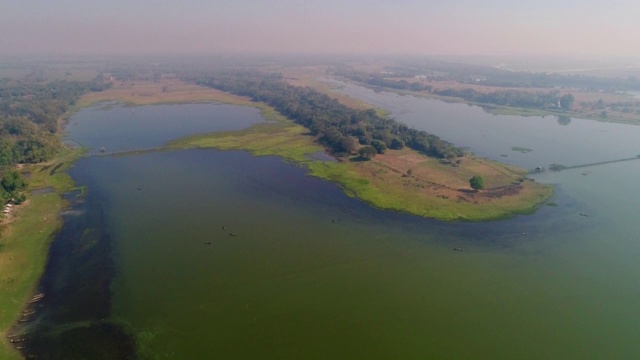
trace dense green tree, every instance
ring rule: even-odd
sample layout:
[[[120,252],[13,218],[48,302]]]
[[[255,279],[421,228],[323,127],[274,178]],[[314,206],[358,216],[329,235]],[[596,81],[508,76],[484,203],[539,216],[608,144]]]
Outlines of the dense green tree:
[[[480,176],[475,176],[470,179],[470,185],[475,191],[482,190],[484,187],[484,179]]]
[[[5,173],[0,181],[0,183],[4,189],[8,192],[14,192],[25,188],[27,184],[25,178],[18,172],[14,170]]]
[[[405,146],[405,142],[402,140],[398,138],[394,138],[391,142],[389,147],[392,149],[394,149],[399,150],[404,148]]]
[[[386,151],[387,147],[384,142],[383,142],[379,140],[372,140],[370,144],[372,146],[375,148],[378,154],[382,154]]]
[[[0,182],[0,200],[3,204],[10,200],[13,200],[17,203],[21,203],[25,199],[23,191],[27,188],[27,183],[24,177],[18,172],[14,170],[12,170],[4,173]]]
[[[366,159],[368,160],[374,157],[377,153],[377,151],[373,146],[369,145],[364,145],[366,146],[361,147],[358,152],[360,156],[362,159]]]
[[[561,96],[559,100],[560,107],[564,110],[570,110],[573,104],[574,100],[574,96],[571,94],[566,94],[562,96]]]

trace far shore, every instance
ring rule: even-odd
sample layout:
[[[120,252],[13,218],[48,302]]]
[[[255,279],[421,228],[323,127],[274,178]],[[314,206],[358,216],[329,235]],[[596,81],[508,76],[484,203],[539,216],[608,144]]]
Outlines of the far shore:
[[[487,112],[494,115],[538,116],[564,116],[572,118],[633,125],[640,125],[640,117],[634,116],[623,117],[614,115],[603,116],[592,113],[588,113],[573,111],[567,111],[508,106],[470,101],[462,98],[442,96],[421,91],[403,90],[385,87],[383,88],[373,86],[363,83],[356,82],[351,80],[343,80],[354,83],[360,86],[380,91],[380,90],[401,95],[407,95],[431,99],[435,99],[451,103],[461,103],[481,107]]]

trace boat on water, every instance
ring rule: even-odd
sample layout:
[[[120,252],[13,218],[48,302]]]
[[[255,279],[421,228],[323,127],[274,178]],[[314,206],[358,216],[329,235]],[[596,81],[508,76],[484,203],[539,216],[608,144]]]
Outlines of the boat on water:
[[[34,295],[29,302],[30,303],[34,303],[40,301],[45,296],[44,293],[39,293],[41,294]]]

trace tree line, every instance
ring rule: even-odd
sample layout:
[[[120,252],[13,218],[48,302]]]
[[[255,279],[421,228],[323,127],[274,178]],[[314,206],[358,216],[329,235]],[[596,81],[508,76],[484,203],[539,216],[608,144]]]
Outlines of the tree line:
[[[362,145],[369,145],[374,147],[378,153],[384,152],[386,148],[401,149],[406,146],[430,156],[441,158],[450,158],[464,156],[464,150],[427,132],[410,128],[392,119],[378,115],[374,109],[358,110],[345,106],[335,99],[308,87],[293,86],[283,82],[280,74],[265,74],[254,72],[224,72],[213,75],[189,77],[183,79],[250,98],[255,101],[265,102],[287,117],[309,129],[310,133],[318,138],[319,142],[326,146],[336,155],[345,155],[354,153]]]
[[[461,98],[470,101],[480,103],[516,107],[520,107],[542,109],[554,109],[570,110],[575,98],[572,94],[560,95],[558,91],[544,92],[531,92],[511,90],[503,90],[491,92],[479,92],[468,88],[466,89],[451,89],[433,90],[432,93],[442,96],[455,97]]]
[[[509,90],[500,90],[489,92],[480,92],[470,88],[460,89],[454,89],[450,88],[442,89],[434,89],[431,85],[427,85],[420,81],[409,82],[403,79],[399,80],[387,77],[380,74],[369,74],[361,72],[345,70],[334,70],[334,74],[346,77],[352,80],[372,86],[414,91],[426,91],[441,96],[461,98],[468,101],[486,104],[517,107],[521,107],[541,109],[555,109],[570,110],[574,101],[574,96],[571,94],[560,95],[560,91],[554,90],[545,92],[541,91],[533,92],[529,91]],[[392,76],[399,76],[395,74]]]
[[[421,58],[405,58],[395,60],[395,66],[387,66],[387,76],[410,78],[417,76],[424,76],[427,80],[440,81],[455,81],[461,83],[498,87],[523,88],[576,88],[594,91],[603,91],[612,92],[617,91],[640,90],[640,79],[636,76],[598,76],[579,73],[569,74],[564,74],[557,72],[525,71],[517,71],[493,66],[452,62]],[[349,70],[347,67],[341,70]]]

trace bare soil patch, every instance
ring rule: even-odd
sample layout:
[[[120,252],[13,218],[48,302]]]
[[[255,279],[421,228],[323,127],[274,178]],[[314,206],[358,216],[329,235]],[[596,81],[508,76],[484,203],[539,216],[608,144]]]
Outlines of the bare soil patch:
[[[389,150],[384,154],[378,154],[371,161],[365,162],[359,167],[363,177],[372,179],[383,188],[394,189],[403,188],[408,194],[412,193],[425,199],[438,199],[465,202],[475,204],[484,204],[492,202],[504,202],[519,201],[522,195],[530,195],[534,191],[540,191],[541,187],[523,178],[525,174],[524,170],[504,165],[484,158],[468,157],[450,160],[441,160],[427,157],[409,149]],[[471,188],[469,182],[470,178],[477,175],[482,176],[485,181],[485,189],[477,192]]]

